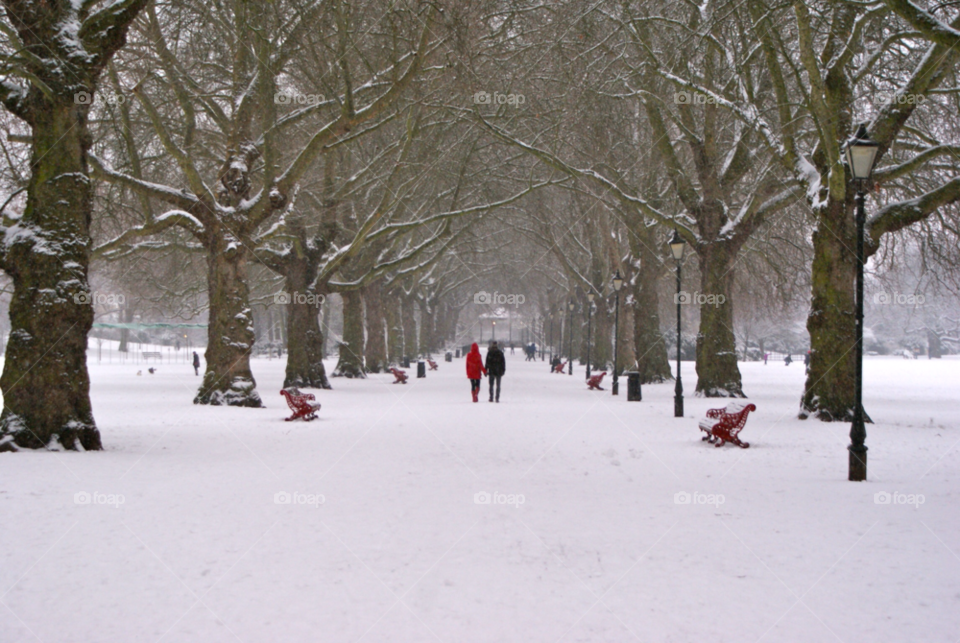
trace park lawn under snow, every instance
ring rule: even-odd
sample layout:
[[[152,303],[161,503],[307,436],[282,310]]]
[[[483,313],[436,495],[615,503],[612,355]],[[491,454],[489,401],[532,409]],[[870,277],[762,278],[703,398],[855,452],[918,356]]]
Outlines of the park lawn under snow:
[[[401,387],[384,374],[361,381],[332,380],[335,390],[316,393],[323,406],[315,423],[283,422],[288,412],[279,394],[284,362],[257,358],[252,364],[266,410],[201,407],[191,404],[199,380],[188,364],[163,364],[155,375],[134,375],[143,365],[91,364],[93,404],[106,451],[96,453],[28,452],[0,454],[0,641],[92,642],[507,641],[956,641],[960,631],[960,448],[960,360],[867,359],[865,404],[876,424],[868,426],[869,482],[846,482],[848,425],[796,420],[803,365],[741,363],[745,388],[758,408],[741,435],[751,448],[715,447],[701,441],[696,418],[723,401],[694,398],[694,365],[684,363],[687,418],[672,418],[673,385],[644,386],[642,403],[626,403],[624,381],[619,398],[586,389],[582,366],[572,376],[549,374],[545,362],[525,363],[519,351],[508,359],[501,404],[471,403],[461,360]],[[476,504],[475,495],[497,493],[491,504]],[[889,505],[874,502],[883,493],[895,493]],[[291,504],[276,504],[277,494],[291,493]],[[77,504],[77,494],[90,493],[90,504]],[[691,493],[689,505],[675,500]]]

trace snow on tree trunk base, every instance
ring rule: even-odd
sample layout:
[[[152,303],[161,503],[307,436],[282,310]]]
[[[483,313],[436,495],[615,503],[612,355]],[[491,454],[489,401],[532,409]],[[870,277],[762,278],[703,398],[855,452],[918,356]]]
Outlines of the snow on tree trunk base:
[[[217,376],[209,370],[204,378],[204,383],[200,391],[194,400],[194,404],[207,404],[215,406],[235,406],[257,408],[264,407],[259,395],[255,389],[256,385],[254,379],[239,377],[231,380],[228,387],[222,388],[216,386],[217,382],[213,380],[213,385],[208,386],[207,381],[212,380]]]

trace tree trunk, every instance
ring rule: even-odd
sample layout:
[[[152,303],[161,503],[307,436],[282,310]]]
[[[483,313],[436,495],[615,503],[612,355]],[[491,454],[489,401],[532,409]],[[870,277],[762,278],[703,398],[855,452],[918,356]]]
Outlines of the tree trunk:
[[[417,356],[417,351],[418,339],[414,309],[415,305],[413,297],[401,297],[402,308],[401,309],[403,333],[403,356],[413,359]]]
[[[659,310],[659,300],[656,284],[659,274],[652,272],[647,274],[646,262],[642,266],[638,281],[632,289],[633,325],[633,338],[636,361],[635,370],[639,371],[641,383],[661,383],[674,378],[668,360],[666,343],[660,327]],[[652,280],[647,278],[653,276]]]
[[[928,359],[938,359],[942,358],[942,348],[940,338],[936,331],[932,329],[927,329]]]
[[[323,362],[324,337],[319,321],[320,308],[324,301],[323,297],[317,294],[313,288],[313,280],[316,272],[305,258],[290,257],[286,266],[285,291],[289,299],[287,303],[286,328],[288,351],[284,383],[284,387],[331,389]]]
[[[364,378],[363,355],[364,334],[363,319],[363,303],[360,291],[352,290],[341,294],[343,302],[343,336],[339,348],[339,360],[333,375],[335,377]]]
[[[391,294],[385,297],[382,303],[382,308],[384,315],[387,328],[387,351],[389,364],[399,364],[403,356],[403,332],[401,324],[400,299]]]
[[[229,235],[211,234],[207,237],[208,288],[210,305],[208,328],[208,344],[205,352],[206,370],[200,389],[194,400],[194,404],[226,405],[258,408],[263,406],[250,367],[250,356],[255,339],[246,275],[246,269],[249,252],[244,245],[231,242]]]
[[[366,338],[365,351],[366,371],[374,373],[385,372],[388,367],[385,337],[385,325],[381,293],[381,285],[379,281],[375,281],[364,289],[363,296],[365,306]]]
[[[128,352],[128,344],[130,331],[126,328],[122,328],[120,331],[120,337],[118,349],[118,352]],[[120,320],[123,323],[130,323],[133,319],[133,314],[132,305],[125,303],[121,309]]]
[[[733,306],[731,294],[737,249],[719,241],[701,246],[699,253],[701,271],[701,291],[693,295],[687,294],[686,298],[692,304],[699,304],[700,323],[696,344],[696,370],[698,377],[696,393],[707,397],[743,397],[741,375],[738,368],[736,342],[733,330]]]
[[[94,314],[89,288],[90,230],[93,190],[87,174],[87,153],[90,142],[85,122],[86,108],[69,101],[45,105],[32,115],[32,156],[26,208],[20,220],[6,232],[7,248],[3,267],[13,280],[14,290],[9,309],[11,329],[0,385],[4,396],[4,406],[0,420],[0,445],[11,435],[16,446],[41,449],[56,440],[65,449],[101,450],[101,438],[93,418],[89,395],[89,377],[86,365],[87,336],[92,326]]]
[[[811,415],[823,421],[853,421],[855,370],[855,299],[856,255],[848,249],[856,247],[854,221],[846,204],[831,198],[823,211],[813,236],[812,291],[811,309],[806,322],[811,341],[811,358],[799,415],[802,420]]]

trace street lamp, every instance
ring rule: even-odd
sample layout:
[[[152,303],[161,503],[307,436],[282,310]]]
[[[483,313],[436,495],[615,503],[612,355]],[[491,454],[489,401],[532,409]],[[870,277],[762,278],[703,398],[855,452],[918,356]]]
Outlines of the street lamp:
[[[496,322],[494,319],[492,322],[492,336],[491,341],[495,341],[496,337],[495,336],[495,330]]]
[[[681,377],[681,265],[685,249],[685,244],[680,237],[677,229],[675,229],[673,237],[670,242],[671,251],[673,256],[676,261],[676,276],[677,292],[675,297],[677,309],[677,369],[675,391],[675,417],[684,417],[683,391]]]
[[[591,375],[591,365],[590,361],[591,357],[591,346],[592,342],[591,329],[591,323],[593,303],[596,295],[592,292],[587,293],[588,305],[588,318],[587,343],[586,366],[586,379],[589,379]]]
[[[568,374],[572,376],[573,372],[572,345],[572,339],[573,335],[572,330],[572,318],[575,307],[575,303],[571,300],[568,305],[569,309],[568,339]]]
[[[619,349],[618,345],[619,339],[619,292],[623,285],[623,281],[618,270],[612,280],[613,287],[615,292],[615,323],[614,346],[614,362],[613,377],[611,389],[614,396],[618,395],[618,355]]]
[[[846,144],[846,155],[849,168],[857,182],[856,209],[857,243],[856,307],[856,334],[855,357],[856,362],[854,418],[851,425],[848,467],[848,481],[865,481],[867,476],[867,448],[865,444],[866,432],[862,402],[863,342],[863,299],[865,196],[864,184],[870,177],[880,144],[870,138],[865,125],[861,124],[856,133]]]

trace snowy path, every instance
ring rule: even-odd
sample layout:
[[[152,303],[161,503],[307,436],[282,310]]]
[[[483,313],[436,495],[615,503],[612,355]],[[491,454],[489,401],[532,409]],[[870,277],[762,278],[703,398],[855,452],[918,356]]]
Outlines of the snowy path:
[[[700,441],[695,418],[719,402],[686,397],[688,419],[672,418],[672,384],[644,387],[644,402],[626,403],[624,381],[618,398],[585,390],[582,366],[571,376],[549,374],[545,363],[527,364],[518,352],[509,358],[501,404],[471,404],[461,361],[440,364],[440,371],[401,387],[380,374],[365,381],[334,380],[335,392],[319,392],[320,419],[311,423],[283,423],[282,361],[253,361],[265,410],[195,407],[190,403],[198,380],[188,365],[165,365],[152,377],[119,364],[91,366],[95,412],[107,451],[95,454],[43,453],[0,454],[0,642],[43,642],[557,641],[933,641],[956,642],[960,627],[960,360],[870,359],[866,366],[866,408],[878,424],[868,426],[869,483],[846,483],[847,425],[795,420],[803,365],[741,363],[746,390],[757,407],[742,436],[752,447],[716,449]],[[923,504],[876,504],[874,494],[884,492],[923,495]],[[476,504],[477,492],[497,493],[510,504]],[[678,504],[674,498],[683,491],[715,504]],[[285,491],[307,504],[275,504],[275,494]],[[693,391],[693,364],[684,363],[685,385]],[[91,504],[76,504],[76,493],[91,493]]]

